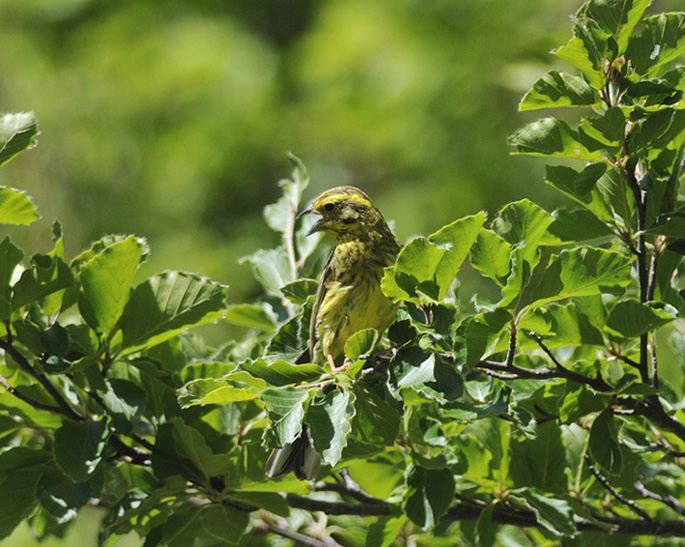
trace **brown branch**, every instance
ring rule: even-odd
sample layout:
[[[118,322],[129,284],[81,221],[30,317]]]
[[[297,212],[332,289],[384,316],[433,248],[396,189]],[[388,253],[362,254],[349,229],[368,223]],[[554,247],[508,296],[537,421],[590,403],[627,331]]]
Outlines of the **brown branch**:
[[[330,515],[347,515],[370,516],[389,516],[393,510],[394,506],[381,500],[377,500],[381,503],[344,503],[332,502],[308,498],[293,494],[286,494],[286,501],[290,507],[302,509],[309,511],[320,511]]]
[[[681,440],[685,441],[685,425],[678,420],[666,413],[663,407],[660,403],[654,404],[651,399],[646,403],[637,400],[631,397],[621,397],[619,401],[621,405],[633,409],[637,415],[640,415],[650,420],[653,424],[678,436]]]
[[[590,471],[609,493],[622,503],[628,506],[631,510],[642,518],[642,519],[651,520],[651,517],[633,501],[627,498],[620,493],[616,491],[607,478],[602,475],[600,471],[596,469],[587,453],[586,452],[583,456]]]
[[[85,419],[74,411],[56,387],[48,380],[46,376],[35,371],[23,354],[16,349],[9,340],[0,339],[0,348],[4,350],[19,366],[22,370],[37,380],[52,397],[59,408],[59,413],[75,421],[81,421]]]
[[[61,408],[56,406],[46,404],[36,401],[20,392],[10,384],[6,378],[0,375],[0,384],[11,394],[22,401],[36,409],[43,410],[55,413],[61,413]]]
[[[296,542],[296,544],[306,547],[331,547],[341,545],[331,539],[328,541],[324,541],[292,531],[275,523],[267,523],[262,521],[258,521],[252,524],[258,533],[265,534],[273,533]]]
[[[680,514],[685,515],[685,507],[683,507],[676,498],[671,495],[663,496],[649,490],[638,480],[634,486],[637,492],[638,492],[644,496],[658,501],[669,507]]]

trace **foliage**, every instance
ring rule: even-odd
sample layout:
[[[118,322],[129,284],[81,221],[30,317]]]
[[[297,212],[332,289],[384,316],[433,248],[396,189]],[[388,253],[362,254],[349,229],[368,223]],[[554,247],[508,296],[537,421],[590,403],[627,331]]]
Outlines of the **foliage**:
[[[282,198],[264,210],[267,224],[282,236],[281,246],[244,257],[265,290],[260,302],[226,307],[226,287],[198,275],[168,270],[135,284],[136,271],[149,254],[145,240],[134,236],[107,236],[67,262],[61,225],[54,224],[54,250],[24,261],[24,253],[7,237],[0,244],[0,344],[4,359],[0,367],[0,490],[11,502],[0,517],[0,538],[27,518],[39,536],[60,535],[89,499],[107,508],[99,542],[108,546],[133,529],[150,545],[270,544],[275,534],[308,545],[462,544],[467,545],[626,545],[625,536],[653,535],[652,545],[670,545],[685,534],[683,374],[684,370],[682,260],[685,249],[685,205],[678,193],[685,148],[685,68],[673,64],[685,50],[685,13],[669,13],[643,18],[647,0],[589,0],[576,14],[572,39],[554,53],[579,71],[576,75],[553,71],[539,79],[521,102],[521,111],[566,106],[579,116],[547,117],[524,127],[510,138],[518,153],[564,160],[547,168],[546,183],[574,201],[576,208],[549,212],[527,199],[508,204],[491,220],[483,212],[457,220],[428,236],[411,239],[382,281],[385,294],[403,304],[379,349],[372,352],[377,333],[364,331],[351,338],[344,349],[352,364],[342,373],[314,364],[292,364],[307,339],[316,276],[326,256],[325,242],[303,236],[310,226],[294,223],[309,176],[295,157],[292,178],[281,182]],[[269,448],[295,439],[304,424],[327,465],[313,484],[286,477],[269,481],[262,472]],[[0,155],[5,161],[31,144],[38,127],[32,114],[2,117]],[[461,302],[455,278],[468,258],[474,269],[498,288],[498,300]],[[1,189],[0,221],[28,225],[38,217],[31,200],[17,189]],[[245,337],[214,349],[186,329],[219,320],[249,328]]]

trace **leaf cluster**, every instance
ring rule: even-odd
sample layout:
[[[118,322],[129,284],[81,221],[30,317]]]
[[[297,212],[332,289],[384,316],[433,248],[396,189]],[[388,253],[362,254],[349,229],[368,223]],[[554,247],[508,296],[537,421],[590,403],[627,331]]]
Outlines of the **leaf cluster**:
[[[137,283],[137,271],[150,252],[143,238],[108,235],[68,262],[61,227],[54,224],[54,250],[28,259],[8,237],[0,245],[0,382],[0,491],[13,502],[0,519],[0,538],[27,518],[39,536],[60,535],[88,501],[107,508],[99,543],[109,545],[131,530],[146,538],[145,546],[272,544],[274,536],[309,545],[463,544],[468,545],[626,545],[623,536],[655,535],[654,545],[670,545],[669,536],[685,537],[685,435],[682,376],[685,367],[683,259],[685,252],[685,204],[680,193],[685,146],[685,69],[675,63],[685,51],[685,14],[669,13],[643,18],[647,0],[590,0],[575,14],[572,39],[553,53],[576,69],[574,73],[552,71],[535,81],[519,109],[567,108],[571,114],[534,121],[510,137],[517,153],[550,158],[545,182],[569,198],[570,207],[548,212],[528,199],[510,203],[490,218],[483,212],[454,221],[428,236],[411,239],[381,280],[385,295],[402,305],[388,332],[358,331],[344,347],[350,364],[343,373],[317,364],[294,364],[307,342],[316,279],[329,248],[326,240],[305,237],[310,225],[295,223],[309,179],[303,164],[293,156],[293,176],[280,182],[282,197],[263,211],[267,225],[282,236],[281,245],[243,258],[265,290],[258,302],[227,306],[226,287],[193,273],[163,272]],[[288,476],[273,480],[262,473],[269,449],[295,440],[305,426],[325,465],[318,481],[309,484]],[[0,118],[0,164],[34,144],[38,126],[32,113]],[[38,216],[31,199],[17,189],[0,188],[0,222],[30,225]],[[245,328],[245,336],[214,349],[186,329],[219,320]],[[466,261],[496,289],[497,299],[462,301],[458,275]]]

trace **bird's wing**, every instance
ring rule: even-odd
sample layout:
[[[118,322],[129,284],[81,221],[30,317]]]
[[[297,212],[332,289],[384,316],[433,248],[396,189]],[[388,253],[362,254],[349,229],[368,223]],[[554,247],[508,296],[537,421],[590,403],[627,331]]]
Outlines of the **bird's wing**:
[[[327,260],[320,278],[310,318],[310,327],[308,348],[309,350],[310,358],[313,362],[316,357],[314,350],[317,341],[316,324],[319,310],[327,292],[328,280],[332,272],[330,265],[335,250],[334,248]]]

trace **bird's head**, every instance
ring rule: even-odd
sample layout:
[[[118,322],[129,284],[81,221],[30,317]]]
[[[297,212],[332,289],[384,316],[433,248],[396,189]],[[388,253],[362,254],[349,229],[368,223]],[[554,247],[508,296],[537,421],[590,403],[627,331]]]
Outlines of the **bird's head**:
[[[353,186],[343,186],[330,189],[324,192],[315,199],[310,206],[299,213],[298,218],[306,214],[315,213],[321,216],[309,231],[307,235],[321,231],[332,236],[339,242],[363,238],[375,230],[386,228],[386,224],[380,212],[371,200],[364,192]]]

